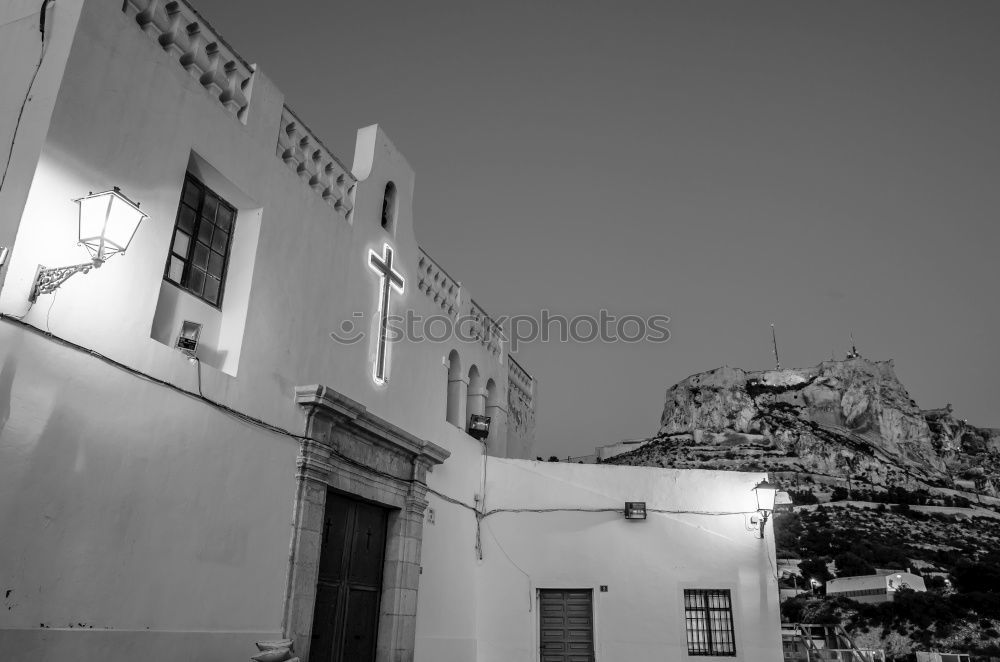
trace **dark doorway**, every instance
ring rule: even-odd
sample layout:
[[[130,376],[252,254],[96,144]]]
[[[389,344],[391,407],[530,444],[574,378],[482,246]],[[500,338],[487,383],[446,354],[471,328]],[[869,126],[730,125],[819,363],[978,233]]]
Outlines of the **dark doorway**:
[[[593,631],[592,591],[588,589],[568,589],[564,590],[540,589],[540,634],[541,662],[591,662],[595,661]]]
[[[310,652],[311,662],[371,662],[375,656],[386,532],[387,510],[374,505],[350,499],[329,489],[327,493]]]

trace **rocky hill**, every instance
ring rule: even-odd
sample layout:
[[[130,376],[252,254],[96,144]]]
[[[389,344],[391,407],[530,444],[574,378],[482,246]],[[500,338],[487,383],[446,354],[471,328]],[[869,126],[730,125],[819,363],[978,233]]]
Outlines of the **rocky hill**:
[[[611,459],[610,463],[687,468],[708,468],[738,470],[766,470],[786,489],[811,491],[820,497],[838,487],[854,493],[885,493],[890,487],[924,491],[942,497],[954,490],[991,497],[1000,496],[1000,430],[976,427],[954,417],[950,405],[940,409],[921,410],[895,375],[891,361],[872,361],[856,355],[842,361],[825,361],[812,368],[754,371],[725,367],[691,376],[668,389],[659,434],[634,451]]]
[[[922,411],[896,376],[891,361],[869,361],[855,352],[843,361],[826,361],[812,368],[752,372],[726,367],[693,375],[668,389],[658,434],[630,452],[604,461],[618,464],[689,468],[765,471],[792,496],[794,511],[775,515],[774,526],[781,585],[793,594],[812,578],[869,574],[877,568],[910,569],[925,577],[927,593],[903,592],[894,601],[876,606],[841,598],[805,593],[782,603],[783,616],[792,621],[841,622],[860,646],[884,649],[889,660],[914,660],[915,650],[937,650],[1000,656],[1000,430],[977,427],[955,417],[950,406]]]

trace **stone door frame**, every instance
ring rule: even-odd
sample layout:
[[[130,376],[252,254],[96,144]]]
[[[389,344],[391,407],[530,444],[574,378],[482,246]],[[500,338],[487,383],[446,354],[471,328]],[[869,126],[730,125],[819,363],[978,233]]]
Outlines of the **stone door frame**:
[[[427,506],[426,473],[451,455],[447,450],[413,435],[368,412],[364,406],[321,384],[295,388],[295,401],[307,411],[306,439],[301,442],[297,465],[292,542],[282,628],[284,636],[294,640],[295,653],[307,661],[311,639],[327,488],[389,508],[375,662],[411,662],[413,658],[424,511]]]

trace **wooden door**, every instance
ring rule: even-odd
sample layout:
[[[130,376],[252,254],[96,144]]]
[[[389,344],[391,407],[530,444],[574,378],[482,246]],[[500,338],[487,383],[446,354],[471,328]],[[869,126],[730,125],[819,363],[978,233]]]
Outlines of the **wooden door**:
[[[541,662],[594,662],[595,658],[594,649],[593,624],[592,591],[588,589],[555,590],[551,589],[540,589],[540,636]]]
[[[387,510],[374,505],[353,500],[330,490],[327,495],[310,653],[310,660],[314,662],[371,662],[375,655],[386,532]]]

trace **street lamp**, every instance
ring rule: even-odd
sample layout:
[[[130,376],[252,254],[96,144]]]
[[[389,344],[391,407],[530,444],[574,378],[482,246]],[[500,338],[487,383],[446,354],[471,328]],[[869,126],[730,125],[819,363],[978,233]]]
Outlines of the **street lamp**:
[[[766,523],[774,509],[774,505],[777,488],[777,484],[769,483],[766,479],[756,485],[753,489],[756,495],[758,507],[758,512],[761,518],[759,528],[761,538],[764,538],[764,530]]]
[[[87,273],[94,268],[98,268],[113,255],[125,252],[142,220],[148,216],[139,209],[139,204],[131,201],[116,186],[111,190],[89,195],[75,200],[79,206],[79,226],[78,233],[79,243],[85,246],[91,256],[91,262],[62,267],[49,268],[39,265],[29,296],[29,301],[34,303],[39,295],[53,292],[76,273]]]

